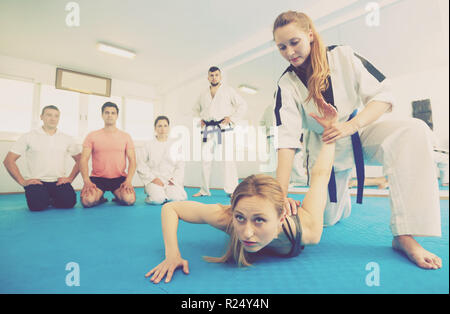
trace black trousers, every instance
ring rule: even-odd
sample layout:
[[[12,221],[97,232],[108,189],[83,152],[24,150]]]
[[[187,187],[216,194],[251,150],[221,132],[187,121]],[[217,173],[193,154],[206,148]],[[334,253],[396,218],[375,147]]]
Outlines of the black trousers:
[[[43,182],[42,181],[43,185],[36,184],[25,186],[25,194],[28,206],[31,211],[38,211],[46,209],[50,205],[56,208],[73,208],[76,203],[76,195],[72,185],[68,183],[56,186],[56,182]]]

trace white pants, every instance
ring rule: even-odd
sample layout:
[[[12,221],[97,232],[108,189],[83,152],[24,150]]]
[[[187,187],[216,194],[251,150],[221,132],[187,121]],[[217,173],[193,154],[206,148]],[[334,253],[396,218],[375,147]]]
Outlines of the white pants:
[[[208,134],[207,143],[202,142],[202,183],[200,191],[201,195],[211,195],[210,190],[210,181],[212,162],[214,160],[218,161],[223,164],[223,174],[222,174],[224,185],[224,191],[228,194],[232,194],[238,183],[238,178],[235,160],[235,147],[233,139],[234,131],[227,131],[222,133],[222,140],[220,145],[218,142],[218,137],[216,133]]]
[[[449,182],[449,158],[448,154],[443,153],[434,151],[433,153],[434,157],[438,170],[440,179],[441,179],[441,184],[448,184]]]
[[[166,184],[162,186],[152,183],[148,183],[150,184],[145,185],[145,191],[148,195],[145,201],[146,203],[154,205],[158,205],[162,204],[167,201],[182,201],[187,199],[187,194],[183,187],[175,185]]]
[[[266,146],[267,158],[266,162],[260,164],[259,169],[259,171],[265,173],[274,177],[276,177],[277,161],[277,151],[274,146],[274,143],[273,136],[272,136],[265,138],[267,139]]]
[[[295,155],[294,154],[293,166],[290,178],[290,183],[294,185],[307,185],[308,181],[307,174],[306,170],[304,166],[304,156],[303,149],[297,149]]]
[[[348,187],[348,182],[351,177],[352,173],[352,169],[347,170],[335,172],[337,203],[331,203],[328,194],[326,207],[324,213],[324,227],[331,226],[335,224],[340,220],[346,218],[350,215],[351,211],[351,205],[350,190]]]
[[[427,126],[422,120],[410,118],[403,120],[388,120],[377,122],[363,129],[360,134],[365,161],[380,162],[389,181],[391,213],[390,227],[393,235],[434,236],[441,236],[440,205],[438,184],[433,157],[432,143],[427,135]],[[324,225],[332,225],[349,215],[351,211],[350,198],[348,191],[348,184],[351,174],[350,170],[336,172],[336,179],[338,203],[334,204],[327,201],[324,217]]]

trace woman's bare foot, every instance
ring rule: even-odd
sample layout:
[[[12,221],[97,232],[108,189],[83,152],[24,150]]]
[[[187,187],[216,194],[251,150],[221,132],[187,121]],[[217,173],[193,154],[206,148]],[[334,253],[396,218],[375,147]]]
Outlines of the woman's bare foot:
[[[201,194],[201,192],[197,192],[197,193],[191,196],[196,197],[200,197],[205,195]]]
[[[409,235],[395,236],[392,242],[392,247],[396,250],[402,252],[413,262],[418,266],[425,269],[438,269],[442,267],[442,261],[439,257],[428,251],[423,248],[412,236]]]

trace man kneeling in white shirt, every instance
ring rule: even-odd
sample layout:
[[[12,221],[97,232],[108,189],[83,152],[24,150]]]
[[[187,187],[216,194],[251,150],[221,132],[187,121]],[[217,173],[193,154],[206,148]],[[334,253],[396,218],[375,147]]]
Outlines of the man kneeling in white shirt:
[[[3,162],[10,175],[25,189],[25,194],[28,206],[31,211],[39,211],[45,209],[51,205],[57,208],[73,208],[76,202],[76,195],[71,183],[75,178],[79,171],[79,165],[80,152],[73,138],[59,131],[57,128],[60,116],[60,112],[58,108],[52,104],[43,108],[41,115],[41,119],[43,122],[43,126],[21,136],[8,153]],[[26,156],[27,164],[29,172],[27,178],[23,177],[15,161],[23,155]],[[68,154],[76,161],[69,176],[65,176],[65,161]]]
[[[138,154],[138,159],[137,172],[145,186],[145,191],[148,196],[145,201],[149,204],[162,204],[168,201],[181,201],[187,199],[187,193],[185,192],[183,184],[184,180],[184,161],[177,155],[177,151],[172,151],[174,140],[168,139],[169,131],[169,119],[165,116],[158,116],[155,120],[154,126],[156,135],[154,139],[149,142],[142,148]]]

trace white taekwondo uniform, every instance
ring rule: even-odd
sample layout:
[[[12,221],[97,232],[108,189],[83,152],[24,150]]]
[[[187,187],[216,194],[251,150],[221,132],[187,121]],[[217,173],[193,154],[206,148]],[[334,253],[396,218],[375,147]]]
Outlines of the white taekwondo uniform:
[[[146,202],[150,204],[161,204],[167,201],[181,201],[187,199],[187,195],[184,189],[184,160],[180,159],[181,154],[174,150],[179,149],[174,144],[176,140],[168,138],[167,141],[160,141],[154,139],[145,144],[138,152],[138,157],[137,172],[144,184],[147,195]],[[159,178],[164,185],[163,187],[152,182],[155,178]],[[169,185],[170,181],[174,185]]]
[[[381,163],[388,178],[390,189],[391,217],[391,230],[394,236],[407,235],[441,236],[439,193],[430,139],[426,132],[428,127],[422,120],[411,118],[400,120],[378,120],[358,131],[361,142],[365,161]],[[339,122],[347,121],[354,110],[374,100],[395,104],[389,86],[389,81],[369,62],[357,54],[348,46],[328,46],[327,56],[330,69],[330,87],[323,93],[325,100],[335,106],[338,112]],[[308,90],[300,72],[291,65],[283,74],[278,83],[277,99],[274,112],[278,131],[278,148],[300,148],[299,138],[303,129],[306,154],[306,167],[310,171],[318,155],[322,143],[321,136],[323,129],[308,113],[319,115],[314,99],[307,102]],[[351,208],[348,183],[354,163],[352,140],[349,136],[336,141],[336,150],[334,166],[337,190],[337,203],[331,203],[329,195],[324,215],[324,225],[333,225],[350,214]]]
[[[230,117],[231,125],[224,127],[229,130],[223,133],[216,127],[217,132],[206,133],[206,137],[202,143],[202,183],[200,191],[201,195],[211,195],[209,189],[212,161],[212,155],[217,160],[223,160],[223,172],[224,189],[226,193],[231,194],[238,184],[238,178],[236,164],[234,160],[234,155],[230,158],[222,158],[217,156],[222,156],[223,146],[234,143],[233,138],[234,133],[231,129],[242,120],[247,110],[247,105],[244,99],[232,88],[222,83],[217,90],[213,98],[209,87],[202,92],[197,102],[193,108],[194,114],[202,120],[219,122],[226,117]],[[208,127],[203,127],[204,133]],[[233,152],[235,151],[233,146]]]
[[[437,174],[441,180],[441,184],[449,184],[449,155],[448,148],[441,144],[439,140],[432,130],[429,127],[428,133],[432,143],[433,147],[433,154],[434,158],[437,168]]]
[[[259,123],[259,125],[265,127],[267,140],[267,149],[269,157],[267,163],[260,166],[260,171],[268,173],[273,176],[276,176],[277,156],[276,150],[274,146],[274,133],[272,128],[275,128],[274,117],[274,107],[271,103],[271,105],[267,106]],[[291,173],[290,180],[290,185],[307,185],[307,175],[303,160],[304,160],[304,153],[303,155],[304,148],[302,147],[301,149],[297,149],[294,156],[293,168]]]

